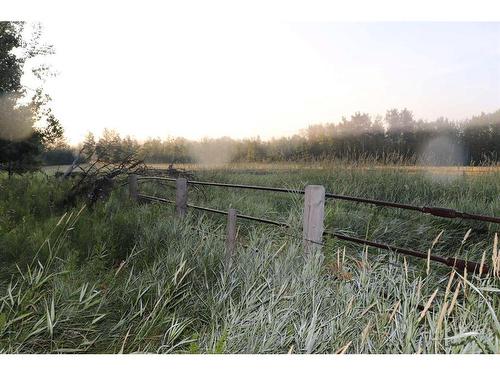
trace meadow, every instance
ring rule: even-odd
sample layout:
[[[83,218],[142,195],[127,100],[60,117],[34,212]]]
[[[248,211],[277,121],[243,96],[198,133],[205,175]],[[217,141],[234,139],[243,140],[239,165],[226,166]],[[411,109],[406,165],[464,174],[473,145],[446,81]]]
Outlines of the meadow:
[[[90,207],[82,200],[70,208],[61,203],[72,181],[61,182],[47,172],[9,178],[0,175],[0,352],[5,353],[464,353],[500,353],[500,280],[493,276],[460,275],[443,266],[329,238],[321,251],[305,257],[300,238],[291,234],[301,233],[303,197],[288,194],[208,187],[189,187],[189,202],[224,210],[233,207],[242,213],[290,223],[289,230],[238,220],[238,249],[230,265],[225,264],[225,217],[190,210],[185,219],[175,218],[172,205],[139,204],[128,199],[127,186],[119,186],[108,199]],[[449,174],[443,169],[383,167],[342,164],[286,165],[190,166],[200,180],[273,186],[302,189],[306,184],[321,184],[330,192],[421,205],[448,207],[463,211],[500,217],[500,172],[497,167],[474,172],[463,169]],[[491,263],[497,260],[499,225],[462,220],[450,220],[405,211],[337,201],[327,201],[325,227],[356,236],[433,253]],[[140,182],[140,191],[171,199],[175,193],[172,183]]]

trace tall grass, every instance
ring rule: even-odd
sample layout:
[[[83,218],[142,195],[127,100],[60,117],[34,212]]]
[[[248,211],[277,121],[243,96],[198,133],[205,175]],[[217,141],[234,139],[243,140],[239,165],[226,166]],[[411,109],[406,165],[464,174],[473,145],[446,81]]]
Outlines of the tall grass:
[[[4,353],[129,353],[133,352],[184,353],[500,353],[500,284],[498,278],[460,275],[441,267],[431,267],[427,275],[425,262],[330,240],[322,252],[304,258],[300,240],[274,228],[239,221],[239,239],[235,258],[229,267],[224,263],[225,219],[190,211],[185,221],[174,218],[172,207],[156,204],[139,206],[127,200],[125,191],[116,191],[109,200],[89,209],[81,202],[71,210],[57,205],[66,188],[56,181],[34,176],[1,181],[0,274],[0,350]],[[466,177],[450,182],[435,181],[426,176],[410,176],[394,171],[357,172],[346,168],[329,171],[277,172],[262,175],[249,173],[210,171],[201,172],[200,178],[267,185],[301,187],[308,183],[323,183],[329,191],[416,203],[450,206],[459,209],[499,215],[499,176]],[[433,251],[472,258],[490,263],[499,252],[494,247],[495,226],[434,219],[401,212],[336,202],[328,204],[327,226],[392,243],[418,245],[426,250],[440,231],[445,231]],[[280,219],[300,229],[301,197],[211,189],[190,190],[190,201],[224,209],[232,206],[245,213]],[[150,185],[140,189],[166,196],[173,193],[172,189]],[[53,205],[45,205],[51,193]]]

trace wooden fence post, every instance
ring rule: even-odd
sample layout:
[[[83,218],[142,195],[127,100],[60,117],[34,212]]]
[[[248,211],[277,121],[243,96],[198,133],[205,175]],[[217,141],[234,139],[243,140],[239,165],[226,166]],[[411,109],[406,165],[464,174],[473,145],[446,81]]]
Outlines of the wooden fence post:
[[[306,254],[310,254],[315,250],[321,248],[321,245],[310,242],[311,241],[322,243],[323,241],[324,219],[325,189],[322,185],[308,185],[305,189],[304,209],[303,216],[303,246]]]
[[[227,223],[227,228],[226,251],[226,265],[229,266],[232,257],[235,251],[236,245],[236,234],[237,232],[236,227],[237,213],[236,209],[231,208],[228,210]]]
[[[187,178],[176,178],[176,201],[175,205],[176,209],[176,216],[181,218],[185,216],[187,211]]]
[[[139,200],[138,199],[138,176],[135,174],[130,174],[128,177],[129,197],[131,199],[135,201]]]

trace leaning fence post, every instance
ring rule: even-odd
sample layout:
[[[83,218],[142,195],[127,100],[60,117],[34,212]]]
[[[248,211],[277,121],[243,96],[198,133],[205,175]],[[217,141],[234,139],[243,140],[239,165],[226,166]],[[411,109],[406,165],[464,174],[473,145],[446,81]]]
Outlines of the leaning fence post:
[[[324,227],[324,215],[325,193],[325,188],[320,185],[308,185],[305,189],[304,209],[303,216],[303,246],[306,254],[312,253],[312,251],[321,248],[322,239]]]
[[[175,204],[176,210],[176,216],[180,217],[184,217],[186,215],[187,209],[187,179],[183,178],[177,178],[176,181],[176,200]]]
[[[236,227],[237,213],[236,209],[231,208],[228,210],[227,223],[227,228],[226,251],[226,265],[230,264],[233,253],[234,255],[236,244]]]
[[[128,176],[129,198],[135,201],[138,199],[138,176],[135,174],[131,174]]]

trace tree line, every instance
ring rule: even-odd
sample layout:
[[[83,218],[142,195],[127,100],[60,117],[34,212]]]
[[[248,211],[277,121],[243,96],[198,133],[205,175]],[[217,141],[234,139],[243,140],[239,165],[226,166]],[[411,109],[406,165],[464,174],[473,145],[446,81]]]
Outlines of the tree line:
[[[378,116],[373,117],[365,113],[357,113],[336,123],[312,125],[293,136],[264,140],[257,138],[237,140],[226,137],[214,139],[190,140],[184,138],[150,139],[141,143],[130,137],[122,137],[114,130],[106,129],[98,139],[90,132],[83,143],[86,150],[92,150],[100,160],[119,160],[129,154],[134,153],[148,163],[213,163],[236,162],[325,161],[339,159],[354,161],[371,160],[380,162],[419,163],[434,165],[464,165],[493,164],[498,163],[500,152],[500,110],[489,114],[483,113],[468,120],[456,122],[442,118],[432,121],[417,120],[409,109],[393,109],[387,111],[384,117]],[[66,145],[64,159],[52,160],[57,164],[70,161],[72,150]]]

